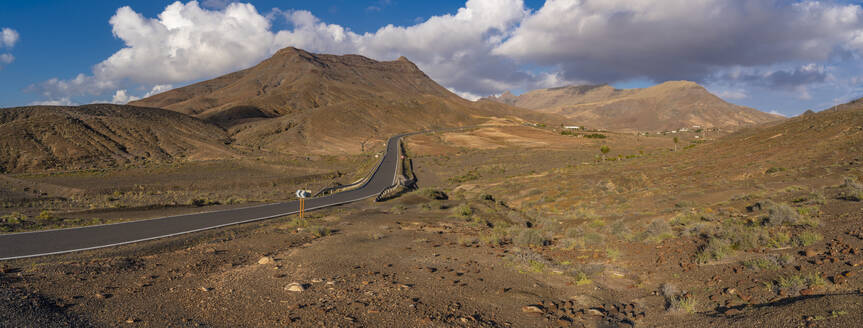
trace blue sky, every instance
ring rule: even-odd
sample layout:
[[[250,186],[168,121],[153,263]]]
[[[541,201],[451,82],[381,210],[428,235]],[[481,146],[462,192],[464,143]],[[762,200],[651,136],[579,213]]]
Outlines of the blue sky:
[[[809,109],[821,109],[863,96],[863,8],[852,2],[824,2],[763,0],[743,1],[707,0],[701,2],[668,0],[627,1],[623,0],[558,0],[542,1],[496,0],[445,1],[246,1],[208,0],[197,2],[92,0],[88,1],[3,1],[0,8],[0,107],[42,103],[75,104],[94,102],[123,102],[251,66],[287,45],[323,53],[359,53],[378,60],[392,60],[404,54],[442,85],[467,98],[569,84],[608,83],[621,88],[644,87],[669,80],[694,80],[728,101],[793,116]]]

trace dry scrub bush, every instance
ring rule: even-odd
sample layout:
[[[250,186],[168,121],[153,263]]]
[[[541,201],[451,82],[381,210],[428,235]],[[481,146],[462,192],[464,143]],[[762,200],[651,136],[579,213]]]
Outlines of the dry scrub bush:
[[[839,199],[847,200],[852,201],[859,201],[863,200],[863,183],[858,182],[855,177],[845,177],[842,185],[840,186]]]

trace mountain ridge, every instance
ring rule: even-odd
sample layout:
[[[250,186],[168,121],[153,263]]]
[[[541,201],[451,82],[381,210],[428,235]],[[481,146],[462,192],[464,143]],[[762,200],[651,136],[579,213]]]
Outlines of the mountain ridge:
[[[572,123],[593,127],[619,130],[660,131],[695,126],[736,129],[744,126],[763,123],[783,119],[779,116],[762,112],[752,108],[731,104],[712,94],[699,84],[689,81],[669,81],[651,87],[640,89],[617,89],[606,84],[590,85],[573,85],[554,88],[533,90],[518,96],[508,93],[486,99],[541,112],[557,114],[567,117]]]

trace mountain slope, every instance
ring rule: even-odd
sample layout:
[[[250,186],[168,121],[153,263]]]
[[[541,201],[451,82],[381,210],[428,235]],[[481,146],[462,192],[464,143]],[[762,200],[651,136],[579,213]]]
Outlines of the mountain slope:
[[[238,144],[281,151],[323,153],[360,152],[362,142],[370,138],[381,139],[394,133],[444,127],[472,125],[485,121],[483,117],[499,115],[494,109],[476,105],[455,95],[432,80],[412,63],[403,57],[394,61],[380,62],[357,55],[341,56],[309,53],[296,48],[286,48],[279,51],[272,57],[251,68],[156,95],[129,104],[168,109],[195,116],[227,128]],[[501,113],[512,114],[512,110],[502,110]]]
[[[597,128],[621,130],[662,131],[694,126],[732,128],[778,120],[782,117],[725,102],[694,82],[682,81],[670,81],[649,88],[620,90],[607,85],[586,85],[534,90],[518,96],[508,93],[487,99],[546,113],[553,113],[565,116],[574,124]]]
[[[160,109],[102,104],[75,107],[57,106],[37,106],[0,109],[0,166],[0,172],[20,172],[32,170],[59,169],[63,170],[100,168],[147,161],[167,161],[182,157],[208,158],[232,156],[232,152],[225,144],[228,139],[224,130],[202,121],[177,113]]]

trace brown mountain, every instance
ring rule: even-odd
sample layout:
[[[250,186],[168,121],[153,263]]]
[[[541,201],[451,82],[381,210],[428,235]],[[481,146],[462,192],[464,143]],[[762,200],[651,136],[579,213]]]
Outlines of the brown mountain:
[[[518,96],[508,93],[487,99],[519,107],[536,110],[541,112],[559,114],[568,118],[572,124],[598,128],[621,130],[642,130],[653,131],[670,130],[697,125],[704,127],[736,128],[747,125],[779,120],[780,116],[766,113],[747,107],[735,105],[724,101],[694,82],[682,81],[673,81],[642,89],[616,89],[607,85],[586,85],[534,90]]]
[[[57,106],[37,106],[0,109],[0,156],[0,172],[21,172],[31,170],[60,169],[85,169],[109,167],[147,161],[167,161],[182,157],[195,158],[207,158],[231,156],[232,152],[225,144],[228,138],[224,130],[200,120],[177,113],[160,109],[102,104],[75,107]]]
[[[135,105],[164,108],[191,115],[227,128],[238,144],[280,151],[326,153],[359,152],[363,142],[371,138],[378,139],[403,131],[414,131],[433,128],[472,125],[486,121],[488,116],[506,116],[520,111],[504,106],[481,106],[461,98],[436,83],[403,56],[397,60],[380,62],[358,55],[343,55],[314,54],[295,48],[284,48],[254,67],[163,93],[131,103]]]

